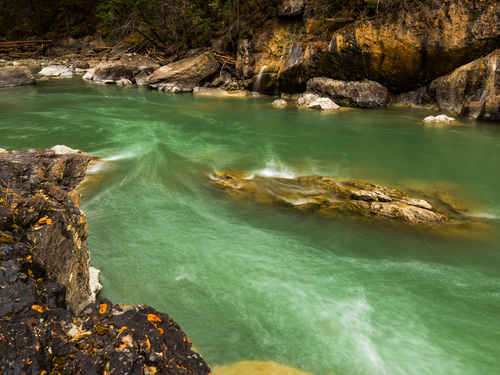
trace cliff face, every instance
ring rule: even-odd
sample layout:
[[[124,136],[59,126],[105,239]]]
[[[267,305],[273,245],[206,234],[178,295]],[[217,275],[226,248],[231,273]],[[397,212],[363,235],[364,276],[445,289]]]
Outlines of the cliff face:
[[[87,246],[88,227],[85,215],[79,208],[80,194],[73,190],[84,177],[90,156],[84,153],[59,154],[54,150],[45,149],[19,152],[0,152],[0,354],[0,373],[13,374],[208,374],[210,369],[199,355],[191,351],[191,342],[176,323],[167,315],[143,305],[135,306],[114,305],[108,300],[96,305],[89,285],[89,266],[90,256]]]
[[[307,80],[316,76],[325,76],[336,79],[351,81],[366,79],[381,83],[394,93],[406,92],[427,84],[431,81],[450,72],[459,67],[498,48],[500,41],[500,15],[498,2],[459,1],[428,12],[403,13],[395,17],[381,17],[370,20],[361,19],[351,22],[334,32],[329,39],[325,36],[318,41],[299,41],[294,44],[288,57],[281,67],[279,74],[279,87],[281,91],[291,93],[303,91]]]

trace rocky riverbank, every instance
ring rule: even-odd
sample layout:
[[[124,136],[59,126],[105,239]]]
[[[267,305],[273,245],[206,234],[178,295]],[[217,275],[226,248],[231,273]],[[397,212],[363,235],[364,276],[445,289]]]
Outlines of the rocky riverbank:
[[[99,34],[93,37],[58,41],[45,50],[50,59],[37,60],[10,61],[7,55],[0,62],[0,66],[15,64],[27,66],[34,73],[40,73],[39,79],[66,75],[56,69],[40,69],[49,65],[63,65],[69,68],[72,74],[79,74],[94,82],[144,86],[167,92],[192,92],[196,87],[217,88],[224,91],[249,90],[268,95],[281,95],[282,99],[296,99],[305,95],[317,95],[317,99],[330,99],[336,105],[352,107],[410,106],[436,109],[481,120],[500,121],[500,80],[498,76],[500,37],[499,1],[479,2],[464,0],[443,3],[439,8],[423,3],[412,12],[401,7],[391,12],[377,12],[371,17],[353,10],[349,16],[325,19],[314,2],[291,0],[276,0],[265,10],[261,11],[267,21],[253,33],[251,38],[239,40],[235,55],[219,51],[215,42],[212,47],[184,48],[176,54],[150,53],[146,56],[130,53],[135,47],[127,38],[114,45],[104,41]],[[0,87],[34,83],[33,77],[28,77],[20,84],[20,66],[0,71]],[[340,14],[349,9],[340,7]],[[6,79],[7,74],[13,77],[10,81]]]
[[[89,271],[90,255],[87,245],[88,227],[85,214],[79,208],[80,194],[74,189],[83,180],[91,156],[62,147],[51,149],[30,150],[21,152],[0,150],[0,353],[0,374],[207,374],[211,371],[200,355],[191,350],[191,342],[181,329],[169,316],[145,305],[129,306],[103,301],[99,304],[95,300],[97,290],[93,290]]]

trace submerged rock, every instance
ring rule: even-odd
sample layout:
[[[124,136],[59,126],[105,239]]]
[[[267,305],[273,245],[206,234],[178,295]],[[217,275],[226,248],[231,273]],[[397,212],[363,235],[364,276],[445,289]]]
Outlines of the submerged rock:
[[[287,208],[330,216],[352,216],[384,219],[414,225],[442,225],[450,222],[450,216],[446,213],[437,211],[425,200],[410,197],[401,191],[378,185],[357,181],[318,176],[289,179],[282,178],[257,176],[250,178],[241,175],[223,173],[211,176],[211,180],[230,195],[242,199],[248,199]]]
[[[283,107],[287,106],[287,102],[285,100],[281,99],[277,99],[271,103],[274,106],[279,107]]]
[[[229,91],[223,90],[219,88],[197,87],[196,86],[193,90],[193,94],[203,95],[210,96],[224,96],[239,97],[243,97],[252,96],[251,92],[247,90],[233,90]]]
[[[0,87],[10,87],[36,84],[36,80],[33,75],[29,68],[22,66],[8,66],[0,69]]]

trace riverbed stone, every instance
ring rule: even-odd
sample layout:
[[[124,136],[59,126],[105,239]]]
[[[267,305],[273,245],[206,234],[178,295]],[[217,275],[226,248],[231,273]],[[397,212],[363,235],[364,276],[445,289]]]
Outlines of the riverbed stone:
[[[219,88],[207,87],[195,87],[193,90],[193,94],[209,96],[215,96],[238,97],[246,97],[253,96],[251,92],[247,90],[224,90]]]
[[[337,104],[330,99],[328,98],[319,98],[310,102],[307,106],[309,108],[322,109],[320,110],[327,111],[334,111],[340,108]]]
[[[251,200],[261,203],[275,205],[282,208],[314,213],[324,216],[341,216],[367,218],[397,222],[413,225],[436,226],[452,223],[449,213],[436,211],[432,205],[423,199],[409,196],[405,193],[396,189],[354,180],[350,180],[320,176],[311,176],[295,178],[284,178],[261,176],[253,176],[249,178],[243,174],[223,172],[210,176],[210,181],[234,198]]]
[[[285,100],[281,99],[277,99],[271,103],[274,106],[279,107],[283,107],[287,106],[287,102]]]
[[[450,117],[445,115],[440,115],[436,116],[429,116],[423,119],[425,120],[422,120],[426,123],[439,123],[450,124],[456,121],[455,118]]]
[[[22,66],[8,66],[6,67],[0,68],[0,87],[10,87],[36,84],[36,80],[33,75],[29,68]]]
[[[328,97],[337,103],[343,106],[374,107],[380,107],[385,105],[387,100],[388,92],[387,88],[376,82],[367,80],[350,82],[332,79],[325,77],[315,77],[308,81],[306,85],[307,92],[315,93],[322,97]]]
[[[40,70],[39,75],[47,76],[62,77],[72,77],[74,74],[69,68],[63,65],[49,65]]]

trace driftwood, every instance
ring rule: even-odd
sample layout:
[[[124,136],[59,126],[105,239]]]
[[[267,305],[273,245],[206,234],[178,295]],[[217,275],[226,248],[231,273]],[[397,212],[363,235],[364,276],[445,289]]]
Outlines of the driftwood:
[[[326,18],[326,21],[331,22],[340,23],[347,22],[351,22],[355,21],[355,18],[353,17],[339,17],[335,18]]]
[[[0,42],[0,53],[7,54],[13,58],[17,58],[30,57],[38,53],[43,52],[44,48],[52,43],[52,40],[38,40],[34,41],[18,41],[4,42]]]

